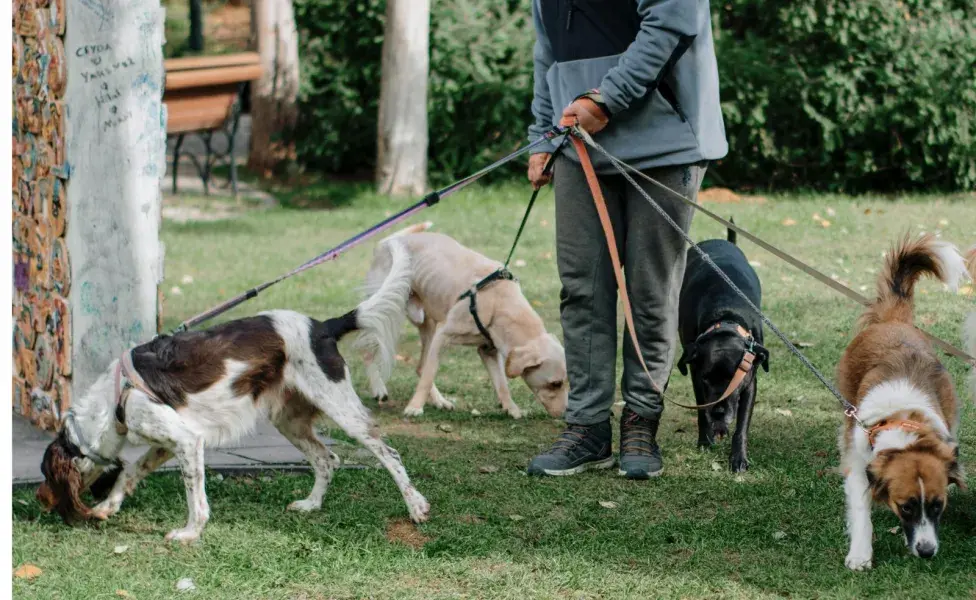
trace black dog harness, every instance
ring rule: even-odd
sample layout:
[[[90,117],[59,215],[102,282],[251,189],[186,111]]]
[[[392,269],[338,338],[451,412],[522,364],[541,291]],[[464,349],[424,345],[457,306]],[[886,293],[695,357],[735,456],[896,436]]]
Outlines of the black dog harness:
[[[468,290],[459,296],[458,300],[459,302],[467,298],[469,299],[469,310],[479,331],[486,341],[485,349],[491,350],[496,348],[487,329],[479,317],[477,309],[477,293],[486,287],[497,281],[517,281],[517,278],[505,267],[501,267],[476,283]]]

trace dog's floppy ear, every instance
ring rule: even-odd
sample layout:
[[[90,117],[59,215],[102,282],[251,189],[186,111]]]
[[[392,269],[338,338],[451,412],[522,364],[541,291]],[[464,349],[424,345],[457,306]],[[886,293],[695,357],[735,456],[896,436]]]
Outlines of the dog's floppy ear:
[[[687,365],[695,360],[698,354],[697,346],[691,344],[684,349],[682,354],[677,363],[678,370],[684,376],[688,376],[688,369]]]
[[[953,447],[954,459],[950,464],[948,468],[948,475],[949,483],[954,483],[960,490],[964,490],[968,489],[965,480],[965,474],[961,464],[958,459],[959,455],[958,445],[954,443]]]
[[[540,366],[542,364],[544,357],[537,344],[530,343],[517,347],[511,350],[505,360],[505,368],[506,376],[511,379],[516,377],[523,376],[527,370]]]
[[[874,499],[880,503],[887,503],[889,491],[887,481],[881,478],[879,474],[882,468],[887,464],[891,457],[891,451],[882,451],[877,456],[865,469],[865,473],[869,484],[869,488]]]

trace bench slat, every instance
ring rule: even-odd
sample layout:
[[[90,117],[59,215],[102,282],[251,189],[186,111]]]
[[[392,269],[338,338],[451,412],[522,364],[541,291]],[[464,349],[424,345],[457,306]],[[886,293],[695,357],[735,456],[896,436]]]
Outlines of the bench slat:
[[[164,67],[167,73],[191,70],[215,68],[220,67],[243,66],[260,64],[260,58],[257,52],[245,52],[225,55],[189,57],[168,59],[164,61]]]
[[[246,82],[261,78],[262,69],[260,65],[237,66],[172,72],[166,72],[165,90],[177,90],[198,87]]]

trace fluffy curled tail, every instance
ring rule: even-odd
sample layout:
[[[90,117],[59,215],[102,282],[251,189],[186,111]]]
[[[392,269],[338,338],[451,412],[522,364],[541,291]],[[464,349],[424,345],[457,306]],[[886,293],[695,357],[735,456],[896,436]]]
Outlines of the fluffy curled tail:
[[[355,348],[371,358],[371,362],[384,378],[388,378],[392,371],[395,360],[396,345],[401,333],[406,309],[406,302],[410,293],[412,278],[411,262],[409,252],[402,242],[392,238],[382,244],[388,258],[382,280],[370,290],[370,296],[356,308],[356,326],[360,333],[355,342]]]
[[[913,323],[914,287],[922,275],[929,275],[935,277],[954,290],[966,272],[965,263],[957,248],[950,243],[936,239],[933,234],[926,234],[913,240],[907,236],[897,243],[887,255],[884,266],[877,282],[877,299],[865,312],[861,320],[862,325],[887,322]]]

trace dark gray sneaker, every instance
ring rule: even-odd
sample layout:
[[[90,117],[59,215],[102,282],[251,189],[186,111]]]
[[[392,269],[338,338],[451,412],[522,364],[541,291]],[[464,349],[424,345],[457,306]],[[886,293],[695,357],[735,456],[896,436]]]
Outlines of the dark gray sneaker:
[[[527,474],[532,475],[569,476],[591,469],[605,469],[614,466],[612,450],[612,429],[609,419],[605,422],[593,425],[569,425],[548,451],[533,458],[528,465]]]
[[[656,435],[658,428],[658,421],[644,418],[626,406],[621,413],[620,434],[620,466],[618,474],[629,479],[643,480],[658,476],[663,472],[663,465],[659,447],[656,442]]]

